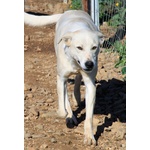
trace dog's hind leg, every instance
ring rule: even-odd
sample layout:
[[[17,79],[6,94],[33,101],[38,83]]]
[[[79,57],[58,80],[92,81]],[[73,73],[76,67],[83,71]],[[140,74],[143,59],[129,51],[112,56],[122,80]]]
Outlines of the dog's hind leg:
[[[82,75],[80,74],[78,74],[75,79],[75,83],[73,97],[74,105],[76,106],[80,106],[81,102],[81,97],[80,88],[82,77]]]
[[[65,95],[66,91],[65,87],[66,85],[66,81],[62,76],[61,78],[58,74],[57,76],[57,85],[58,99],[58,111],[57,112],[60,117],[64,118],[68,115],[67,114],[65,106],[65,97],[66,93]]]

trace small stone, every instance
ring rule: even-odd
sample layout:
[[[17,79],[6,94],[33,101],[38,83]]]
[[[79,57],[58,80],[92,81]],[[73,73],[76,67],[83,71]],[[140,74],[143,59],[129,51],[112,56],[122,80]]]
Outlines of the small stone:
[[[106,133],[107,132],[110,132],[112,128],[113,127],[107,127],[109,128],[105,128]]]
[[[28,35],[25,36],[25,41],[26,41],[30,40],[30,36]]]
[[[54,99],[50,98],[45,101],[48,103],[53,103],[54,101]]]
[[[43,149],[48,148],[48,144],[44,144],[46,143],[43,144],[39,147]]]
[[[35,51],[40,52],[42,51],[40,47],[37,47],[37,50]]]
[[[24,95],[24,100],[27,100],[27,95]]]
[[[69,145],[73,143],[69,140],[70,141],[67,141],[68,146]]]
[[[45,118],[50,117],[56,116],[56,112],[52,111],[53,112],[48,112],[41,114],[41,117]]]
[[[41,138],[47,136],[43,134],[34,134],[33,133],[32,138]]]
[[[39,111],[38,111],[34,108],[32,108],[28,111],[31,113],[36,116],[39,116]]]
[[[24,45],[24,51],[27,51],[28,49],[28,45]]]
[[[124,144],[122,144],[119,146],[125,148],[127,146]]]
[[[29,133],[25,133],[24,136],[24,138],[32,138],[32,135]]]
[[[38,89],[35,87],[34,87],[30,90],[33,92],[34,92]]]
[[[45,100],[38,100],[37,103],[45,103]]]
[[[57,141],[55,137],[52,137],[51,140],[52,143],[57,143]]]
[[[42,130],[43,129],[43,125],[39,124],[40,125],[36,125],[35,128]]]
[[[28,93],[30,94],[27,94],[28,99],[29,98],[33,98],[33,94],[32,93]]]
[[[25,84],[24,85],[24,91],[30,91],[30,89],[29,85]]]

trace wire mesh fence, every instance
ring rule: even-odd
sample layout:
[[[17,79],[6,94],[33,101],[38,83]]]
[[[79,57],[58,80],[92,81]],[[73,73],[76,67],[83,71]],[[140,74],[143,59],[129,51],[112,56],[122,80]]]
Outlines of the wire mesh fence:
[[[108,48],[112,47],[115,42],[118,41],[122,40],[125,38],[126,32],[126,0],[98,0],[99,4],[99,20],[100,28],[103,33],[106,37],[106,39],[103,45],[104,48]],[[91,0],[72,0],[70,8],[73,9],[83,9],[89,13],[90,15],[92,10],[91,7]]]

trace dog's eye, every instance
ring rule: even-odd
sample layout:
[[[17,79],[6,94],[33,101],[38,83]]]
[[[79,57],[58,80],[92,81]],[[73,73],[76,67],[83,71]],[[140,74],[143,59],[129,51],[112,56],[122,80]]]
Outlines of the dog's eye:
[[[97,48],[97,46],[93,46],[92,49],[92,50],[96,50]]]
[[[82,50],[83,50],[83,48],[79,46],[78,45],[77,49]]]

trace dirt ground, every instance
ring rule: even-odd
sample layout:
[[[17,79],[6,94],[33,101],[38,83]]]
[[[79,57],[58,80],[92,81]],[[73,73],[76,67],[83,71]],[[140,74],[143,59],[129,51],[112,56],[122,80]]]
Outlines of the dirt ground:
[[[31,27],[25,24],[24,33],[24,40],[25,38],[24,47],[24,131],[24,150],[84,150],[126,150],[126,83],[123,79],[124,77],[121,73],[120,69],[114,67],[119,57],[117,53],[110,52],[106,52],[102,49],[99,55],[99,68],[96,79],[97,92],[96,93],[96,102],[94,110],[94,118],[93,122],[94,130],[94,135],[97,141],[97,146],[87,146],[83,145],[83,125],[85,117],[84,92],[84,83],[81,87],[81,94],[83,105],[79,108],[74,106],[72,100],[72,95],[74,83],[74,76],[71,76],[68,82],[69,96],[74,113],[79,123],[77,127],[71,128],[67,128],[65,119],[58,118],[56,113],[57,109],[56,73],[56,58],[53,44],[55,32],[55,25],[51,25],[42,27]],[[28,0],[25,4],[25,11],[29,11],[48,14],[59,13],[68,9],[70,5],[63,4],[61,0]]]

